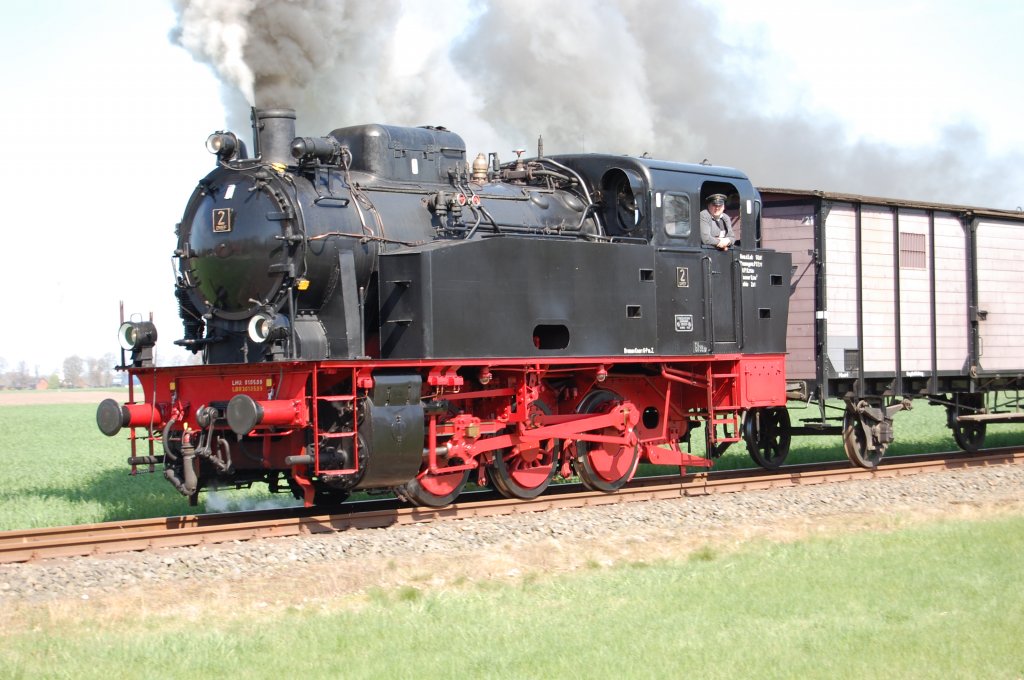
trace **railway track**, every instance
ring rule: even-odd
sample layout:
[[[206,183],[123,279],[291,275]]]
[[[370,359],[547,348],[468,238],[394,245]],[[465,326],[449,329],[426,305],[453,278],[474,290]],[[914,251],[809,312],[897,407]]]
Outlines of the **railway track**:
[[[588,491],[575,484],[557,485],[535,501],[506,500],[486,491],[466,495],[458,504],[441,509],[404,506],[396,501],[363,501],[347,504],[328,514],[317,508],[299,508],[158,518],[5,532],[0,532],[0,564],[52,558],[83,556],[340,531],[466,518],[640,501],[908,475],[961,468],[1024,463],[1024,448],[992,449],[981,454],[945,453],[899,457],[884,460],[876,471],[850,466],[846,461],[792,466],[774,472],[752,469],[700,473],[680,479],[677,475],[640,478],[614,495]]]

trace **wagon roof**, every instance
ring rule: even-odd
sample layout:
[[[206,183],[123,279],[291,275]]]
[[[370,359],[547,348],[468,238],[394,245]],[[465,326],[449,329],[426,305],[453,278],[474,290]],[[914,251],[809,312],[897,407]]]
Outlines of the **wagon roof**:
[[[1009,210],[932,202],[890,198],[815,190],[758,187],[758,191],[763,195],[768,194],[779,194],[797,196],[814,197],[836,202],[854,203],[898,207],[923,210],[932,210],[986,217],[993,217],[1016,220],[1024,222],[1024,211],[1020,207],[1016,210]]]

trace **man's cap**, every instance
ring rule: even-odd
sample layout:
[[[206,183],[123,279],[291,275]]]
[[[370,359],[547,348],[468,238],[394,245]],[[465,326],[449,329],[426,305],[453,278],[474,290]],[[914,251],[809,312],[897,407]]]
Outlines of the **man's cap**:
[[[709,204],[724,205],[726,200],[726,195],[719,193],[709,195],[705,202]]]

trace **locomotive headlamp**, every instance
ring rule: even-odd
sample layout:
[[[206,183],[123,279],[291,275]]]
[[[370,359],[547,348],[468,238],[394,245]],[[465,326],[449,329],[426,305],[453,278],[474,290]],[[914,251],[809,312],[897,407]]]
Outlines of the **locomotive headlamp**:
[[[153,322],[143,321],[129,321],[121,324],[118,333],[118,340],[120,345],[123,349],[132,351],[154,346],[157,339],[157,331]]]
[[[209,152],[216,155],[222,160],[229,160],[234,156],[239,146],[237,136],[233,133],[226,131],[217,131],[209,136],[206,142],[206,147]]]
[[[289,329],[288,319],[283,315],[273,315],[267,312],[260,312],[250,319],[247,328],[249,338],[256,343],[263,343],[281,339],[287,336]]]
[[[339,163],[342,152],[341,144],[331,137],[314,138],[304,137],[297,137],[291,141],[290,150],[291,156],[302,164],[311,163],[318,161],[324,163]]]

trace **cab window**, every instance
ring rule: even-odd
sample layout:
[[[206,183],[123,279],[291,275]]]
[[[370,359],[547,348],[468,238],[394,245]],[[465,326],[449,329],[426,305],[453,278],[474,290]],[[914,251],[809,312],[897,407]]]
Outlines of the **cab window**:
[[[691,213],[689,196],[685,194],[665,193],[663,200],[663,214],[665,230],[668,235],[681,238],[689,237],[691,230]]]
[[[614,168],[605,173],[602,179],[602,199],[606,207],[605,212],[606,228],[609,236],[649,239],[649,222],[645,213],[643,201],[646,193],[645,180],[631,169]]]

